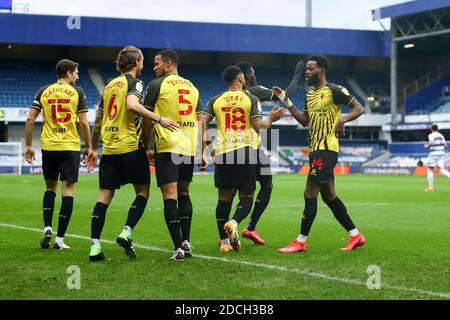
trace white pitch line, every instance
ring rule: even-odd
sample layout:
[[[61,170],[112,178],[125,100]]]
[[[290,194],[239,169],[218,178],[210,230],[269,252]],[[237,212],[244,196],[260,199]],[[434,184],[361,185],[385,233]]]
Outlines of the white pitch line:
[[[194,257],[202,259],[242,265],[267,269],[293,273],[306,275],[312,277],[330,281],[363,286],[367,286],[366,282],[347,278],[341,278],[325,274],[326,273],[308,271],[295,268],[289,268],[285,266],[281,266],[258,263],[242,260],[226,259],[228,258],[210,256],[198,254],[193,254]],[[420,289],[382,284],[381,288],[399,291],[412,292],[442,298],[450,299],[450,293],[443,293],[424,290]],[[37,232],[42,233],[42,229],[33,228],[10,224],[0,223],[0,226],[7,228],[17,229]],[[172,250],[164,249],[162,248],[135,243],[134,247],[152,251],[172,253]],[[66,234],[66,237],[68,237],[85,240],[90,240],[90,237],[74,234]],[[115,241],[101,239],[101,242],[109,244],[116,244]]]

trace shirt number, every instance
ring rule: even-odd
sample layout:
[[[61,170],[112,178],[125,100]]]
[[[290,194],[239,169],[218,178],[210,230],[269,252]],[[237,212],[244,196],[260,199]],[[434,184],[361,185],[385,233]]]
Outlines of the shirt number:
[[[226,113],[225,114],[225,128],[228,130],[241,131],[246,129],[246,122],[245,113],[244,109],[243,109],[239,107],[233,108],[232,112],[230,107],[222,107],[221,110]],[[239,122],[241,123],[238,127],[237,123]]]
[[[115,103],[116,94],[113,94],[111,97],[109,104],[109,109],[108,107],[109,113],[108,111],[109,120],[113,120],[117,114],[117,109],[118,109],[116,104]]]
[[[68,122],[71,118],[71,113],[70,109],[64,107],[64,105],[66,105],[70,103],[70,99],[49,99],[47,103],[51,104],[52,119],[54,123],[58,123],[56,122],[63,123]]]
[[[191,101],[190,101],[183,96],[186,95],[190,94],[190,90],[180,89],[178,90],[179,98],[179,104],[182,105],[187,105],[187,109],[183,110],[179,110],[179,114],[184,116],[188,115],[192,113],[193,109]]]

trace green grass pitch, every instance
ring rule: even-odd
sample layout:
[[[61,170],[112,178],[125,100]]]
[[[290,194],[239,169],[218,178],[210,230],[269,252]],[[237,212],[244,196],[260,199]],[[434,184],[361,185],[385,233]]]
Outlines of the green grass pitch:
[[[338,251],[346,242],[346,233],[337,222],[328,208],[319,200],[318,214],[310,234],[307,253],[281,254],[276,250],[295,239],[299,231],[306,177],[299,175],[275,175],[272,199],[258,226],[259,233],[267,242],[265,246],[253,245],[248,239],[241,239],[242,247],[240,252],[220,253],[217,245],[218,233],[215,221],[215,210],[217,195],[212,175],[196,175],[191,186],[191,194],[194,210],[191,238],[195,256],[182,262],[169,261],[172,245],[164,220],[160,192],[152,182],[150,200],[145,213],[132,235],[138,255],[137,261],[129,261],[120,247],[110,242],[102,242],[103,250],[110,261],[99,263],[88,263],[90,226],[90,217],[98,195],[98,175],[81,175],[75,198],[74,211],[65,241],[72,248],[68,251],[42,250],[39,246],[42,224],[42,197],[44,189],[43,178],[39,175],[0,176],[1,189],[0,198],[0,299],[269,299],[450,299],[450,244],[449,240],[450,212],[450,181],[441,177],[435,179],[435,193],[425,193],[426,177],[337,175],[336,188],[356,225],[366,237],[367,245],[352,252]],[[133,188],[129,185],[118,191],[108,211],[102,239],[113,241],[123,228],[129,206],[134,198]],[[80,289],[68,289],[67,280],[70,275],[66,269],[74,264],[80,268]],[[367,272],[370,265],[376,265],[380,269],[381,289],[369,289],[366,284],[372,274]],[[53,223],[56,231],[60,200],[58,192]],[[241,233],[247,221],[238,226]]]

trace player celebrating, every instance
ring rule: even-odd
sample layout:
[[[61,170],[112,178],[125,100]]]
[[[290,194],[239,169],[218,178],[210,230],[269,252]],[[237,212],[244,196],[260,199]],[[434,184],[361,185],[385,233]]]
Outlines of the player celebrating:
[[[352,250],[356,247],[364,245],[366,241],[364,237],[358,230],[353,223],[344,204],[336,195],[333,171],[338,159],[339,145],[338,136],[343,135],[345,123],[356,119],[364,112],[364,108],[344,87],[326,82],[326,75],[328,68],[328,59],[323,56],[314,55],[309,58],[306,67],[306,82],[311,87],[307,93],[304,112],[299,112],[281,89],[277,87],[272,88],[275,92],[286,105],[296,120],[303,126],[309,125],[310,169],[304,194],[305,206],[301,223],[301,230],[298,238],[286,247],[277,251],[287,253],[307,250],[307,240],[309,232],[317,212],[317,196],[320,191],[323,200],[332,211],[336,219],[345,228],[349,235],[348,244],[340,250]],[[352,109],[348,115],[341,117],[341,104],[349,105]]]
[[[86,99],[83,89],[74,85],[78,79],[78,63],[65,59],[58,62],[56,68],[57,82],[40,89],[31,106],[25,127],[26,142],[25,159],[28,163],[32,164],[35,158],[35,152],[32,147],[32,137],[36,118],[42,110],[43,118],[43,128],[41,134],[42,160],[42,166],[46,187],[43,200],[44,235],[40,242],[41,248],[49,248],[52,236],[52,222],[58,179],[62,181],[62,201],[59,216],[57,237],[53,247],[60,250],[70,248],[63,240],[73,211],[73,199],[75,191],[75,185],[78,179],[80,160],[80,140],[76,126],[78,116],[80,129],[88,153],[91,147],[89,124],[87,118],[87,112]]]
[[[216,116],[218,134],[215,152],[215,185],[219,190],[219,197],[216,209],[216,219],[221,241],[220,252],[240,251],[240,243],[237,231],[238,224],[247,217],[252,207],[254,192],[256,187],[255,176],[256,152],[253,147],[258,136],[255,132],[259,132],[260,128],[268,129],[272,122],[279,120],[285,113],[287,109],[272,110],[267,120],[262,120],[260,103],[256,97],[245,91],[245,78],[240,68],[236,66],[230,66],[224,70],[223,77],[228,86],[228,90],[221,93],[209,101],[205,112],[204,127]],[[233,189],[239,191],[239,202],[232,220],[228,221],[232,205]]]
[[[256,182],[257,180],[260,185],[260,190],[256,198],[254,207],[247,226],[243,231],[242,236],[251,240],[255,243],[263,245],[265,242],[259,235],[256,229],[256,225],[269,203],[273,187],[272,180],[272,176],[270,168],[270,160],[267,155],[261,144],[261,137],[259,136],[256,143],[257,155]],[[242,71],[244,75],[246,84],[246,90],[258,98],[260,102],[278,100],[278,96],[272,90],[257,84],[255,71],[252,65],[248,62],[240,62],[236,64]],[[299,61],[296,66],[293,77],[286,91],[289,97],[292,97],[299,85],[299,82],[304,72],[304,61]]]
[[[181,77],[177,71],[179,60],[177,53],[173,50],[167,49],[157,53],[154,59],[154,71],[157,78],[149,83],[144,105],[157,114],[176,120],[181,126],[179,130],[173,132],[159,125],[154,125],[153,129],[155,141],[155,150],[150,153],[154,161],[156,172],[157,183],[163,195],[165,220],[174,245],[174,252],[171,259],[175,261],[181,260],[192,255],[192,247],[190,243],[190,233],[192,217],[192,205],[189,193],[189,185],[193,178],[194,160],[197,142],[199,137],[198,122],[202,120],[202,106],[197,88],[187,79]],[[201,160],[205,166],[205,160]]]
[[[142,216],[146,206],[149,195],[149,186],[150,180],[149,165],[146,153],[140,142],[141,131],[140,117],[144,118],[142,139],[148,139],[150,132],[144,130],[152,119],[163,127],[174,130],[178,127],[177,123],[147,110],[139,103],[143,98],[143,82],[135,77],[140,75],[143,68],[144,58],[141,50],[132,46],[127,46],[119,52],[116,63],[117,69],[122,74],[111,81],[105,87],[97,113],[93,131],[93,140],[92,150],[88,156],[88,170],[94,170],[98,155],[98,142],[101,133],[103,144],[103,152],[100,163],[99,174],[99,181],[100,189],[97,202],[93,211],[91,229],[91,248],[89,257],[90,261],[100,261],[106,258],[102,251],[100,243],[100,236],[103,229],[107,209],[114,195],[115,190],[128,183],[132,183],[135,190],[136,197],[128,212],[128,217],[123,230],[117,238],[116,243],[123,247],[130,259],[136,259],[136,253],[132,245],[131,233]]]
[[[436,165],[439,169],[440,173],[450,179],[450,172],[445,169],[444,161],[445,159],[445,150],[448,148],[447,143],[443,135],[438,132],[439,128],[436,124],[432,124],[432,132],[428,136],[428,142],[424,146],[429,149],[428,166],[427,173],[428,187],[423,191],[428,192],[434,192],[434,175],[433,170]]]

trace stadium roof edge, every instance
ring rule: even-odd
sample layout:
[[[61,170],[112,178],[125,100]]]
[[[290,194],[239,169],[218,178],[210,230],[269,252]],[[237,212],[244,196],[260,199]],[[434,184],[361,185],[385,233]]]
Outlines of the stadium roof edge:
[[[372,10],[372,17],[375,19],[393,18],[397,17],[410,15],[440,9],[450,7],[450,3],[449,0],[415,0],[417,1],[412,1],[389,6],[383,7],[376,9]]]
[[[180,50],[200,50],[207,51],[306,54],[316,53],[329,55],[375,57],[389,57],[389,35],[379,31],[351,30],[253,25],[145,20],[85,17],[77,17],[0,13],[0,25],[5,26],[0,29],[0,43],[34,44],[45,45],[102,46],[118,47],[131,44],[143,48],[172,48]]]

